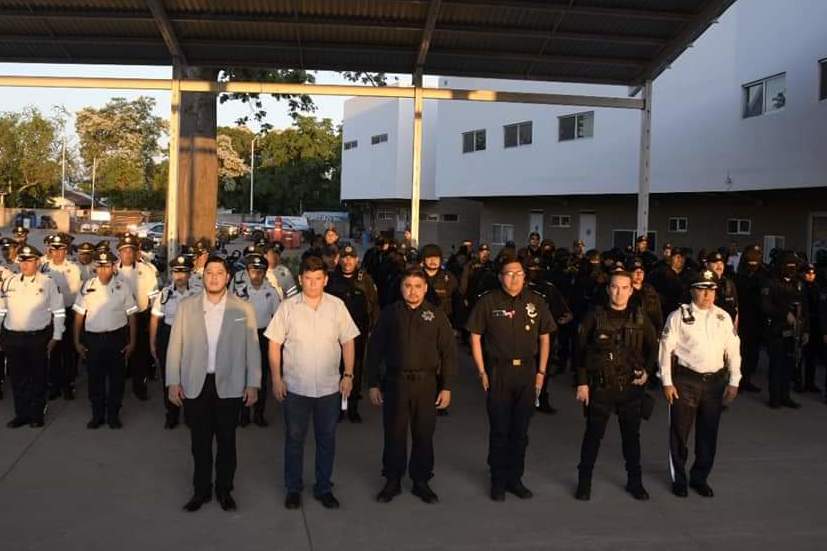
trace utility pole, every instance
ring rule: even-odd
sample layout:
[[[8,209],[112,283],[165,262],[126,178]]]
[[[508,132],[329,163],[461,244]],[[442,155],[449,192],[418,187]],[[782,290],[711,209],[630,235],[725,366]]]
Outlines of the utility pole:
[[[251,145],[250,175],[251,184],[250,185],[250,206],[249,208],[251,216],[254,211],[254,191],[255,149],[255,144],[258,138],[258,135],[255,135],[252,140]]]
[[[92,219],[92,215],[94,211],[95,191],[96,174],[97,156],[94,156],[93,159],[92,182],[91,193],[92,200],[91,203],[90,216],[90,220]]]

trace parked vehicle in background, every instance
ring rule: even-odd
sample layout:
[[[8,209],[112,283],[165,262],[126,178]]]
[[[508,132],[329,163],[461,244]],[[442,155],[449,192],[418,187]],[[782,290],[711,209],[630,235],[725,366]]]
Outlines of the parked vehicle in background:
[[[39,229],[57,229],[57,224],[53,218],[49,215],[43,215],[40,219],[38,226]]]

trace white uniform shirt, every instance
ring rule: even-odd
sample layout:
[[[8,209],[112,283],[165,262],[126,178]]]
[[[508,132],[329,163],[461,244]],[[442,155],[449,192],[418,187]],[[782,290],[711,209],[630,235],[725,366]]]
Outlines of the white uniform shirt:
[[[52,279],[40,273],[30,277],[16,275],[4,281],[0,295],[0,320],[5,328],[11,331],[21,331],[30,332],[44,329],[53,322],[53,340],[60,340],[65,329],[65,308],[63,299],[57,286]]]
[[[341,344],[354,339],[361,334],[340,298],[324,293],[315,311],[305,302],[304,294],[300,293],[282,302],[264,334],[270,340],[283,345],[282,354],[282,365],[285,382],[289,392],[306,397],[323,397],[339,392]]]
[[[672,355],[676,356],[679,364],[699,373],[714,373],[727,366],[730,372],[729,386],[738,386],[741,378],[740,340],[736,333],[730,316],[721,308],[714,306],[707,310],[702,310],[693,305],[683,305],[668,316],[660,341],[659,354],[660,371],[663,386],[673,386],[672,373]],[[689,316],[694,317],[694,323],[687,323],[684,318]]]
[[[202,291],[201,287],[194,287],[189,285],[182,291],[176,288],[174,284],[170,284],[162,289],[160,293],[154,298],[151,314],[162,319],[166,325],[172,326],[179,306],[181,301]]]
[[[263,281],[261,286],[257,289],[250,283],[248,278],[247,283],[238,284],[233,282],[233,291],[236,296],[250,303],[254,308],[256,315],[257,328],[262,329],[266,328],[277,310],[281,300],[277,292],[267,280]]]
[[[82,276],[80,268],[77,264],[66,259],[62,264],[56,264],[52,261],[48,261],[41,266],[41,272],[54,280],[63,295],[65,308],[71,308],[80,289],[82,282]]]
[[[151,306],[152,302],[159,292],[158,283],[157,270],[154,265],[136,261],[135,265],[129,267],[118,265],[117,274],[117,278],[127,284],[132,293],[139,312],[144,312]]]
[[[127,284],[114,277],[105,286],[96,276],[83,284],[72,309],[79,315],[85,315],[85,329],[90,332],[100,333],[113,331],[128,325],[128,316],[138,312],[132,293]]]
[[[283,265],[279,265],[275,267],[268,269],[266,275],[267,280],[279,290],[283,298],[286,297],[291,297],[297,294],[299,291],[294,278],[289,269]]]
[[[207,299],[207,294],[203,292],[202,299],[202,304],[205,316],[205,321],[208,345],[208,356],[207,373],[215,373],[216,369],[216,358],[217,346],[224,315],[226,305],[227,293],[225,292],[220,301],[216,305]]]

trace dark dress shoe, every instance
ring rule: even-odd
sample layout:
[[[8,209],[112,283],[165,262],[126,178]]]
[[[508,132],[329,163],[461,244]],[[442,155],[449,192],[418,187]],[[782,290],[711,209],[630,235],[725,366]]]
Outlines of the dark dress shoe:
[[[211,495],[195,495],[183,506],[183,510],[189,512],[194,512],[199,510],[203,504],[208,503],[211,499]]]
[[[249,409],[245,407],[242,411],[240,417],[239,422],[239,426],[242,427],[247,427],[250,423],[250,416]]]
[[[516,482],[506,486],[506,490],[521,499],[529,499],[533,497],[533,493],[529,489],[525,487],[521,481]]]
[[[580,479],[575,493],[575,499],[582,501],[589,501],[591,496],[591,480]]]
[[[93,418],[93,419],[89,421],[86,425],[87,429],[97,429],[104,424],[104,420],[100,419]]]
[[[168,417],[165,421],[164,428],[170,430],[176,428],[178,424],[179,423],[177,419]]]
[[[437,415],[441,417],[445,417],[449,415],[449,410],[447,409],[438,409],[437,411]]]
[[[432,504],[436,503],[440,500],[437,495],[430,487],[426,481],[421,483],[414,483],[412,490],[413,495],[418,497],[427,504]]]
[[[32,428],[41,428],[45,426],[45,421],[42,419],[33,419],[28,425]]]
[[[233,511],[237,509],[237,505],[234,499],[228,491],[227,493],[217,494],[217,500],[221,507],[225,511]]]
[[[739,386],[739,389],[744,392],[756,393],[761,392],[761,388],[757,386],[749,381],[744,381],[742,380]]]
[[[645,501],[650,499],[650,496],[641,483],[637,482],[638,483],[630,483],[626,485],[626,490],[635,500]]]
[[[21,427],[28,424],[29,422],[28,420],[22,418],[16,417],[8,422],[6,426],[13,429]]]
[[[68,387],[70,388],[65,388],[63,391],[63,399],[66,401],[73,401],[75,398],[75,392],[74,388]]]
[[[110,429],[120,429],[124,426],[118,416],[114,416],[116,417],[111,418],[108,423]]]
[[[387,480],[386,484],[380,492],[376,495],[376,500],[381,503],[387,503],[391,501],[396,496],[400,495],[401,491],[401,486],[399,480]]]
[[[505,501],[505,487],[498,484],[492,484],[490,492],[490,496],[492,500],[497,502],[501,502]]]
[[[293,510],[301,508],[301,494],[296,492],[292,492],[287,494],[285,501],[285,508],[289,510]]]
[[[270,425],[261,413],[256,413],[253,421],[257,426],[262,427],[266,427]]]
[[[799,409],[802,407],[801,404],[794,401],[793,400],[788,398],[789,399],[784,400],[781,402],[781,406],[792,409]]]
[[[53,401],[60,397],[62,392],[58,389],[51,389],[49,392],[48,397],[48,401]]]
[[[340,505],[339,501],[335,498],[331,491],[327,493],[314,497],[326,508],[329,509],[339,509]]]
[[[781,408],[782,407],[780,403],[773,402],[769,402],[768,405],[769,408],[772,409],[776,410]]]
[[[338,418],[338,422],[340,422],[340,423],[344,421],[346,417],[346,412],[340,410]]]
[[[352,410],[354,411],[348,411],[347,415],[350,422],[352,423],[359,424],[363,422],[363,420],[361,416],[357,410]]]
[[[694,491],[700,495],[709,498],[714,497],[714,493],[712,489],[708,484],[704,483],[691,483],[690,485]]]
[[[673,483],[672,487],[672,491],[675,496],[684,498],[688,496],[688,491],[686,485],[677,483]]]

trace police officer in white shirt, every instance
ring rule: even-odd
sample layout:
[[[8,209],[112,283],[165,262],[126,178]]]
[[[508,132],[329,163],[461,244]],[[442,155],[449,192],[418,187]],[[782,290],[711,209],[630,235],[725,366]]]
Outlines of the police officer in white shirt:
[[[35,427],[43,427],[47,394],[48,366],[48,356],[55,348],[64,334],[65,308],[59,289],[52,279],[38,272],[40,252],[32,246],[25,245],[20,248],[18,256],[21,273],[3,281],[0,296],[0,320],[3,330],[1,344],[6,354],[14,398],[15,417],[6,425],[10,428],[17,428],[26,424]]]
[[[683,304],[669,315],[660,341],[659,362],[664,394],[670,405],[670,468],[673,484],[673,493],[679,497],[687,497],[687,479],[685,468],[688,452],[687,443],[693,424],[695,424],[695,461],[689,473],[688,485],[703,497],[712,497],[714,493],[707,480],[715,458],[719,422],[724,403],[732,402],[736,397],[741,376],[740,340],[735,332],[732,320],[726,311],[714,305],[718,279],[712,271],[704,270],[697,274],[690,286],[692,304]]]
[[[0,239],[0,251],[2,251],[2,258],[0,258],[0,277],[5,280],[9,274],[19,273],[20,270],[17,261],[17,251],[19,247],[17,242],[12,239],[3,237],[5,238]]]
[[[81,274],[81,279],[83,283],[95,276],[94,267],[93,256],[95,252],[95,248],[93,244],[88,242],[82,242],[77,247],[77,254],[78,264]]]
[[[210,244],[204,240],[198,240],[190,248],[190,252],[192,256],[193,266],[191,277],[192,284],[203,288],[203,276],[206,263],[210,255],[211,249]]]
[[[171,329],[180,303],[183,299],[203,291],[202,287],[191,285],[192,260],[184,255],[180,255],[170,261],[169,266],[171,274],[172,283],[163,288],[153,303],[149,329],[151,354],[158,366],[165,387],[165,371],[167,351]],[[166,412],[165,429],[173,429],[178,425],[180,416],[180,408],[170,401],[166,391],[164,397]]]
[[[276,241],[270,244],[266,249],[266,256],[269,267],[267,273],[267,278],[276,289],[280,291],[282,298],[293,296],[299,292],[295,279],[287,266],[280,264],[280,260],[284,247],[281,242]]]
[[[250,303],[255,310],[259,342],[262,358],[262,378],[259,399],[253,406],[254,412],[253,420],[259,427],[266,427],[268,423],[264,417],[266,398],[270,385],[270,377],[268,355],[268,339],[264,336],[264,332],[274,315],[281,301],[278,292],[265,278],[268,266],[267,260],[260,254],[255,254],[246,255],[244,260],[247,277],[239,283],[233,282],[233,293],[241,299]],[[241,412],[239,426],[246,427],[250,422],[250,407],[244,407]]]
[[[73,313],[71,309],[82,283],[80,266],[67,258],[68,249],[73,238],[69,235],[64,233],[59,233],[51,237],[49,244],[49,259],[41,264],[41,272],[53,279],[61,292],[66,310],[66,327],[73,327]],[[77,357],[71,339],[62,339],[50,357],[49,386],[49,400],[56,399],[62,393],[65,400],[74,400],[74,382],[77,375]]]
[[[148,400],[147,381],[154,373],[154,367],[150,359],[149,348],[149,323],[151,306],[152,302],[159,292],[157,270],[154,265],[139,260],[137,256],[138,246],[138,237],[128,233],[123,235],[118,244],[118,253],[120,257],[120,261],[117,266],[117,278],[129,286],[138,309],[135,319],[137,333],[134,353],[128,360],[128,373],[132,380],[132,388],[135,395],[139,400],[144,401]]]
[[[127,360],[135,348],[136,330],[135,315],[138,310],[129,286],[114,276],[114,265],[118,259],[111,251],[102,251],[95,254],[96,276],[85,283],[76,298],[73,308],[76,314],[74,322],[74,341],[77,352],[87,362],[89,395],[92,408],[92,418],[86,426],[90,429],[97,429],[107,420],[111,429],[121,429],[122,425],[119,415],[122,403]]]

